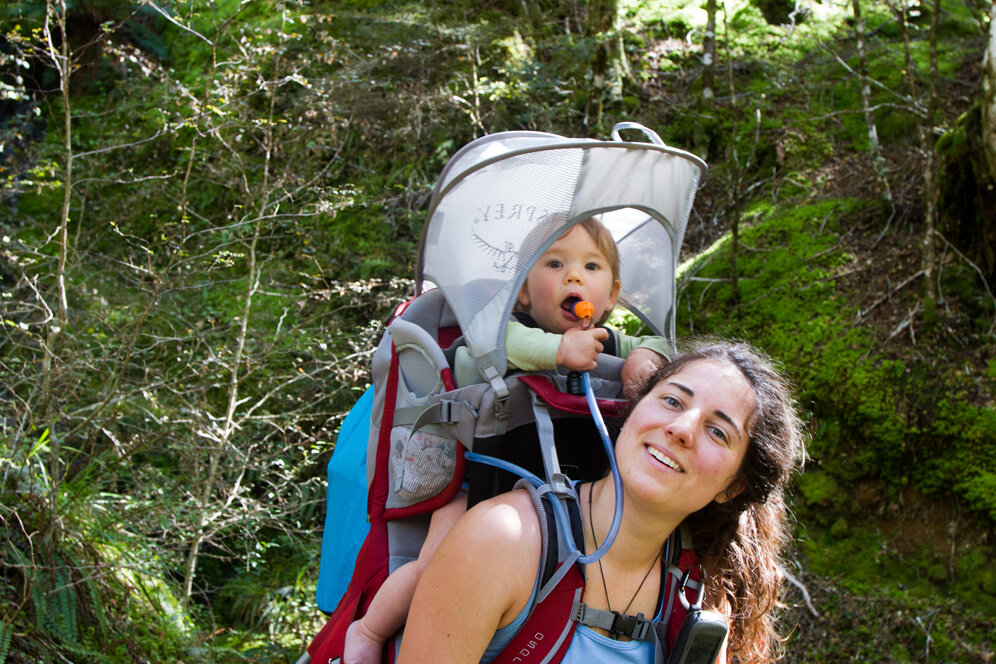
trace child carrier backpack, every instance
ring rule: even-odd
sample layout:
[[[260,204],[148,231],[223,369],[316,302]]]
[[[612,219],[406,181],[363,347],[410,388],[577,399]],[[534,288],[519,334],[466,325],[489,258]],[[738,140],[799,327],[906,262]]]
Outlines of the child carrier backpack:
[[[674,342],[675,267],[695,192],[706,164],[695,156],[666,146],[654,132],[631,122],[615,126],[610,141],[566,138],[542,132],[502,132],[475,140],[456,153],[443,170],[432,197],[419,248],[415,296],[397,309],[372,359],[373,394],[366,457],[368,531],[356,557],[352,576],[342,597],[321,597],[322,589],[341,585],[319,581],[319,607],[336,606],[307,651],[323,664],[340,658],[346,628],[364,613],[377,589],[390,572],[418,555],[432,511],[447,504],[466,483],[472,503],[508,489],[523,475],[549,495],[536,504],[553,515],[551,537],[560,543],[542,597],[557,587],[580,558],[567,513],[576,506],[576,494],[569,479],[587,481],[599,478],[613,461],[608,436],[594,429],[591,415],[599,412],[618,425],[627,407],[619,377],[622,358],[599,357],[598,370],[585,377],[588,397],[567,393],[567,377],[556,372],[506,373],[505,330],[521,288],[533,263],[574,224],[595,215],[611,233],[619,249],[622,287],[618,301],[656,334]],[[330,511],[323,536],[322,573],[335,548],[325,544],[340,532]],[[619,136],[622,130],[638,130],[650,142],[626,142]],[[396,649],[388,644],[383,661],[393,662]],[[571,445],[557,446],[557,440],[570,438]],[[335,447],[354,443],[340,437]]]

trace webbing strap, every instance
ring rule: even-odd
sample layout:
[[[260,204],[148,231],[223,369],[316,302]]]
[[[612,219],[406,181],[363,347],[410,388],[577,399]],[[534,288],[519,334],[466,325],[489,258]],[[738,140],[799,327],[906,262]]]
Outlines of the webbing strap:
[[[552,566],[558,562],[559,556],[550,556],[551,552],[559,552],[560,548],[557,543],[559,527],[551,509],[545,504],[543,496],[553,491],[548,483],[538,487],[523,479],[519,479],[514,488],[527,490],[540,519],[541,531],[541,561],[537,583],[541,585],[535,597],[535,604],[543,601],[556,587],[573,566],[582,553],[574,550],[551,575]],[[558,500],[557,495],[546,495],[546,500]],[[568,508],[566,512],[570,516],[574,512]],[[576,505],[576,493],[569,494],[574,497]],[[572,523],[569,532],[574,531]],[[545,577],[546,582],[542,583]]]
[[[556,448],[553,423],[546,403],[531,391],[536,430],[544,468],[545,477],[553,492],[565,496],[574,495],[567,477],[562,473]]]
[[[577,504],[577,496],[568,479],[561,471],[555,444],[554,429],[547,405],[535,393],[531,392],[537,435],[542,457],[547,483],[538,488],[537,492],[548,500],[559,500],[564,506],[566,514],[570,514],[570,503]],[[582,554],[575,548],[557,571],[540,589],[537,595],[537,602],[543,601],[557,585]],[[566,537],[574,537],[574,528],[569,524],[558,524],[558,530]]]
[[[509,389],[503,377],[493,365],[487,365],[481,372],[484,377],[494,390],[496,397],[496,401],[504,402],[509,397]]]
[[[678,567],[673,565],[669,565],[667,570],[669,574],[673,576],[676,580],[680,582],[684,581],[686,587],[701,592],[703,587],[701,583],[690,578],[685,578],[688,570],[683,570]]]
[[[458,423],[462,417],[470,417],[476,419],[478,415],[477,411],[469,401],[465,400],[460,401],[444,399],[437,403],[429,406],[414,406],[395,409],[394,413],[393,426],[412,424],[412,434],[428,424],[447,423]]]

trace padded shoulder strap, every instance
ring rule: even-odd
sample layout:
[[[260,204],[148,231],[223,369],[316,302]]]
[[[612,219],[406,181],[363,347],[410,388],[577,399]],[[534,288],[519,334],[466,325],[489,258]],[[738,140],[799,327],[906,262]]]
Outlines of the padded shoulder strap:
[[[525,607],[530,615],[503,651],[493,660],[492,664],[513,664],[526,661],[536,664],[555,664],[563,659],[577,625],[570,617],[575,604],[583,597],[585,581],[578,565],[572,563],[554,587],[542,601],[535,601],[531,607]],[[515,486],[528,489],[539,516],[542,536],[540,570],[533,596],[559,571],[563,563],[557,535],[557,527],[553,509],[531,484],[523,480]],[[571,528],[577,541],[583,545],[583,534],[580,510],[575,502],[570,502],[568,508]]]
[[[537,581],[537,589],[543,588],[553,577],[560,565],[567,558],[560,552],[556,515],[553,508],[543,496],[542,489],[536,489],[528,480],[520,479],[513,488],[518,489],[524,489],[528,492],[539,517],[541,532],[541,545],[540,576]],[[584,537],[580,509],[575,501],[570,501],[566,504],[572,534],[575,542],[579,547],[583,547]],[[547,493],[548,499],[556,499],[557,496]]]
[[[677,597],[682,578],[686,571],[690,573],[686,585],[686,598],[692,603],[697,596],[702,582],[702,571],[694,549],[690,532],[686,525],[682,524],[678,530],[678,538],[672,533],[671,542],[679,541],[680,545],[673,550],[669,558],[664,591],[665,605],[661,622],[655,626],[659,640],[669,653],[675,642],[688,611]]]
[[[570,619],[571,609],[583,596],[585,584],[577,565],[572,565],[561,581],[543,601],[535,604],[529,617],[503,651],[493,660],[492,664],[510,664],[526,661],[538,664],[555,664],[562,661],[578,623]]]

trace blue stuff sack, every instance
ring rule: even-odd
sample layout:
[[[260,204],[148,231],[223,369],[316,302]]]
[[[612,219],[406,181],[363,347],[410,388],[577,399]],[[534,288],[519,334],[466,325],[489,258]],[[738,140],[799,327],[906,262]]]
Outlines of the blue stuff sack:
[[[351,578],[357,554],[370,528],[367,516],[366,454],[374,394],[372,385],[362,395],[347,415],[339,430],[334,451],[327,467],[327,486],[326,515],[322,539],[320,566],[316,597],[319,609],[327,613],[332,613],[345,591]]]

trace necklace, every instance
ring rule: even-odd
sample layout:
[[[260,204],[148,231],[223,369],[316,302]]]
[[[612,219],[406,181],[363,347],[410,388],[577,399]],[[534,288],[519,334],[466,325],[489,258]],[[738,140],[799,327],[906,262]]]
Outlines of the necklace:
[[[660,556],[658,555],[653,560],[635,592],[621,613],[625,615],[634,602],[636,597],[644,585],[651,572],[655,567]],[[589,485],[588,509],[589,507],[589,523],[596,550],[599,546],[595,532],[593,521],[592,496],[594,483]],[[598,565],[608,610],[612,612],[611,604],[608,593],[604,572],[599,558]],[[618,635],[612,633],[612,638],[617,639]]]

